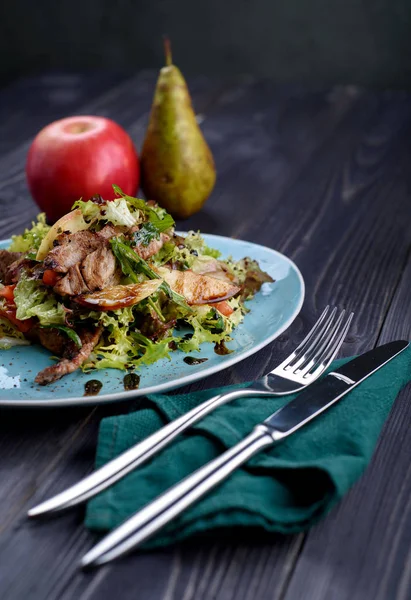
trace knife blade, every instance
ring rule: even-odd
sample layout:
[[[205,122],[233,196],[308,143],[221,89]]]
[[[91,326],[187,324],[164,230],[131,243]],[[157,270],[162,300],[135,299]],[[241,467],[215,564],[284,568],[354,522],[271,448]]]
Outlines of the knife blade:
[[[329,373],[323,378],[313,384],[294,399],[265,420],[263,424],[275,433],[277,440],[289,435],[307,423],[340,399],[367,378],[401,352],[409,345],[408,341],[399,340],[385,344],[369,351],[351,360],[336,370]]]
[[[258,452],[290,435],[334,404],[376,371],[408,347],[409,342],[401,340],[389,343],[372,350],[352,360],[302,391],[296,398],[274,413],[259,425],[243,440],[220,456],[199,469],[165,492],[126,521],[104,538],[84,556],[81,562],[82,568],[104,564],[128,552],[146,540],[229,476],[235,470]]]

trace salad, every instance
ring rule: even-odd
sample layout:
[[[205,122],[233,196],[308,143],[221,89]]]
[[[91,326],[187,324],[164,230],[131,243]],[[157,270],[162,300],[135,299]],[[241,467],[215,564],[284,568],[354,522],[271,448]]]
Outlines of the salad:
[[[199,232],[190,232],[183,236],[175,233],[173,219],[168,213],[153,202],[128,196],[114,185],[117,197],[113,202],[96,196],[87,201],[78,200],[70,212],[50,227],[41,213],[30,230],[13,237],[9,250],[0,250],[0,349],[5,350],[17,345],[39,343],[60,359],[37,374],[35,382],[41,385],[51,383],[79,368],[85,370],[112,368],[130,370],[151,364],[173,352],[189,353],[198,351],[203,342],[212,342],[218,354],[231,352],[225,344],[230,341],[231,332],[242,320],[249,309],[247,303],[265,282],[273,281],[269,275],[261,270],[257,262],[246,257],[238,261],[220,258],[220,252],[207,246]]]

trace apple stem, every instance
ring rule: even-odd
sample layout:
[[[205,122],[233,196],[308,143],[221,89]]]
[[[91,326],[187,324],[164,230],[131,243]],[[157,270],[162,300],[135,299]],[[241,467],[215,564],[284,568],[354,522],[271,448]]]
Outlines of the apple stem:
[[[164,36],[164,49],[166,62],[166,66],[168,66],[172,65],[172,56],[170,40],[169,40],[168,36]]]

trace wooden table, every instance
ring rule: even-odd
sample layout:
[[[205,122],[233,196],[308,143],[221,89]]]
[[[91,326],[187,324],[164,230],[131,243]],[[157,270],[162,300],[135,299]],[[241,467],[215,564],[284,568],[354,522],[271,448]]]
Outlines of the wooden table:
[[[306,90],[297,86],[277,87],[274,83],[250,78],[220,81],[198,76],[189,82],[197,112],[202,115],[202,126],[214,154],[218,171],[218,185],[203,211],[180,226],[251,240],[277,249],[295,260],[305,277],[307,291],[303,311],[286,333],[258,354],[189,388],[199,389],[253,379],[288,354],[328,302],[356,311],[354,325],[342,351],[347,356],[397,338],[411,337],[411,96],[402,92],[369,92],[353,87]],[[248,537],[189,542],[160,552],[136,554],[87,575],[77,569],[79,558],[97,538],[83,527],[81,509],[40,524],[27,522],[25,512],[34,503],[68,486],[92,469],[99,422],[103,416],[132,408],[132,403],[102,408],[0,412],[0,597],[9,600],[86,600],[120,598],[124,600],[255,600],[405,600],[411,596],[411,394],[405,390],[399,397],[382,434],[371,466],[341,504],[309,533],[292,536]],[[0,238],[4,238],[28,225],[37,210],[28,192],[23,171],[27,149],[34,134],[49,121],[70,114],[98,114],[114,118],[129,131],[138,148],[142,144],[156,73],[144,72],[130,78],[104,73],[81,75],[54,74],[23,80],[0,92]]]

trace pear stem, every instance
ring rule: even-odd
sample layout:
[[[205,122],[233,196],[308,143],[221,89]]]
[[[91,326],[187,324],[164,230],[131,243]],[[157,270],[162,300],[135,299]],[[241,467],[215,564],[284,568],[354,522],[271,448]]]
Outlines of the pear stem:
[[[171,46],[169,38],[166,36],[164,36],[164,49],[166,62],[166,66],[168,66],[172,65],[172,57]]]

